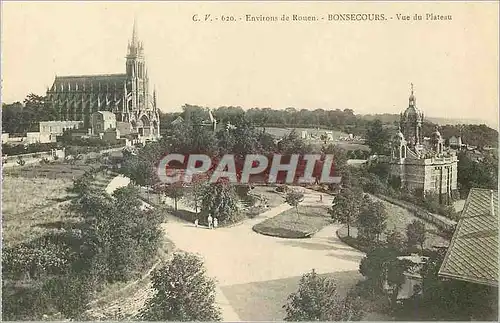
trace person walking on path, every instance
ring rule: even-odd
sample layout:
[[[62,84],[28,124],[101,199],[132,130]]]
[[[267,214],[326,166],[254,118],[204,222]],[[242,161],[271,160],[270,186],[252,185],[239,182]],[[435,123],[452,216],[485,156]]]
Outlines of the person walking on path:
[[[212,223],[213,219],[210,214],[207,219],[208,224],[208,228],[211,229],[212,227]]]
[[[213,227],[216,229],[218,225],[218,219],[216,218],[214,218]]]
[[[197,228],[198,226],[199,220],[197,219],[195,219],[194,223]]]

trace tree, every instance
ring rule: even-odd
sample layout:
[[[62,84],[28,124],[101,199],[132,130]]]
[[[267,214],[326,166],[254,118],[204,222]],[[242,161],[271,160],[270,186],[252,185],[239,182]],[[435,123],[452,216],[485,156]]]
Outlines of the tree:
[[[190,185],[189,190],[187,193],[189,198],[186,199],[188,203],[190,203],[195,209],[196,216],[198,214],[198,210],[202,202],[203,197],[203,193],[206,188],[206,185],[208,185],[208,179],[209,181],[208,175],[204,174],[194,174]]]
[[[348,159],[346,150],[342,148],[340,148],[336,145],[332,144],[327,145],[323,146],[321,150],[323,154],[329,154],[333,155],[334,161],[334,168],[335,166],[334,172],[336,176],[343,176],[345,173],[347,169],[347,161]]]
[[[22,115],[23,105],[19,102],[14,102],[16,103],[8,104],[2,103],[2,123],[3,131],[11,134],[20,133],[24,132],[24,129],[21,129],[22,121]]]
[[[384,128],[381,121],[377,119],[372,122],[367,130],[366,135],[366,144],[370,147],[372,154],[377,154],[386,155],[389,151],[388,146],[390,135],[387,129]]]
[[[422,221],[416,220],[413,221],[407,225],[406,229],[407,243],[409,248],[413,248],[417,245],[419,245],[422,251],[423,251],[426,238],[426,230],[425,225]]]
[[[357,221],[358,237],[368,242],[375,242],[379,240],[380,235],[386,228],[387,212],[383,203],[379,201],[375,202],[371,201],[371,200],[367,194],[363,200],[360,212]]]
[[[206,272],[201,258],[193,254],[185,253],[175,253],[172,259],[160,268],[154,271],[152,276],[153,288],[155,293],[153,297],[149,299],[144,307],[140,312],[140,318],[144,320],[155,321],[219,321],[222,319],[220,310],[216,305],[216,286],[214,280],[206,276]]]
[[[278,149],[281,153],[286,155],[291,154],[305,154],[311,152],[311,147],[304,142],[300,137],[295,129],[289,133],[281,138],[281,139],[278,143]]]
[[[391,301],[391,304],[394,308],[397,304],[397,298],[400,291],[402,287],[406,280],[405,272],[414,265],[411,262],[411,261],[403,259],[403,260],[398,259],[395,254],[392,254],[392,257],[388,259],[385,265],[386,269],[387,280],[387,284],[389,289],[389,293]]]
[[[429,258],[421,270],[422,282],[422,294],[415,297],[404,302],[396,315],[396,320],[408,320],[413,321],[420,320],[429,321],[433,320],[450,321],[498,321],[498,288],[452,279],[448,280],[444,280],[439,277],[438,273],[444,258],[446,250],[440,250],[438,251],[429,251]],[[420,310],[415,311],[416,307]]]
[[[297,190],[289,190],[286,195],[285,198],[285,202],[296,209],[297,217],[299,217],[298,205],[302,202],[304,198],[304,194],[301,192]]]
[[[466,196],[471,188],[474,187],[492,189],[497,189],[498,181],[498,156],[494,153],[483,152],[483,160],[474,160],[472,155],[468,152],[465,151],[458,154],[458,176],[457,180],[462,196]]]
[[[359,214],[362,191],[356,188],[343,188],[339,194],[334,198],[331,209],[328,210],[334,221],[347,225],[348,235],[350,237],[350,228],[357,220]]]
[[[386,242],[388,247],[398,252],[402,252],[404,251],[406,246],[406,242],[405,237],[401,232],[394,228],[394,229],[388,232],[386,236]]]
[[[185,188],[184,187],[184,183],[180,182],[177,182],[164,186],[164,192],[166,196],[171,198],[174,199],[174,208],[176,212],[178,209],[178,200],[183,197]]]
[[[235,222],[238,218],[239,212],[237,195],[233,186],[229,182],[221,181],[216,183],[212,183],[206,186],[202,193],[202,200],[201,206],[204,213],[218,219],[220,224],[225,224]]]
[[[379,247],[372,250],[361,260],[359,268],[360,273],[366,277],[365,285],[367,286],[372,295],[381,294],[386,294],[386,287],[388,288],[389,296],[393,305],[396,305],[397,296],[405,280],[404,274],[412,264],[412,263],[406,260],[402,260],[398,259],[398,252],[391,248]]]
[[[311,272],[303,275],[300,280],[298,290],[290,295],[287,302],[283,307],[286,312],[285,321],[358,321],[362,319],[363,315],[362,305],[359,298],[351,295],[343,299],[338,296],[336,282],[332,279],[319,276],[314,269]]]

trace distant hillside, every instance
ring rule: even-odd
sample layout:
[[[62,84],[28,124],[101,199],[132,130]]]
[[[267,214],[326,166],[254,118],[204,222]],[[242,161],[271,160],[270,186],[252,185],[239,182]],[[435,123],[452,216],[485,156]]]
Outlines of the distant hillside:
[[[467,119],[453,118],[431,117],[425,117],[426,120],[440,125],[449,125],[472,124],[477,124],[475,125],[485,124],[494,129],[498,127],[494,120],[490,121],[486,121],[477,119]],[[356,115],[362,119],[369,120],[380,119],[382,122],[391,123],[395,121],[398,121],[400,117],[399,114],[371,114],[367,115]]]

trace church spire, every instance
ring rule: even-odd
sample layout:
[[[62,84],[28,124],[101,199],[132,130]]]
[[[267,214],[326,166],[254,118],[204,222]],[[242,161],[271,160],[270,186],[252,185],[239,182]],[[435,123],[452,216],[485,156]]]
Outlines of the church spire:
[[[136,18],[134,16],[133,27],[131,42],[132,47],[133,46],[137,46],[138,41],[138,37],[137,28]]]
[[[142,56],[143,54],[143,49],[142,42],[139,41],[138,32],[138,27],[137,20],[138,19],[134,18],[132,34],[131,40],[130,40],[128,48],[128,56],[133,57]]]

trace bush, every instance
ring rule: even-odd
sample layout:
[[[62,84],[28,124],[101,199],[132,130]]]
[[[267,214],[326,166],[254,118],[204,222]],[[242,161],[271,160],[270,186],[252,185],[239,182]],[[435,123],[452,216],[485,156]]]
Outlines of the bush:
[[[21,145],[2,144],[2,155],[17,155],[31,153],[45,152],[53,150],[61,147],[58,143],[33,143],[35,144]]]
[[[275,191],[279,193],[283,193],[287,192],[288,187],[285,185],[280,185],[276,187]]]
[[[422,203],[420,204],[422,205],[429,211],[432,213],[438,213],[440,208],[439,200],[439,196],[436,194],[427,193],[424,198]]]
[[[460,218],[460,214],[456,212],[453,206],[447,205],[440,205],[439,210],[438,208],[438,213],[446,217],[455,221],[458,221]]]
[[[48,158],[44,157],[40,160],[40,164],[50,164],[50,162]]]
[[[23,166],[26,164],[25,160],[20,156],[19,155],[17,162],[18,165]]]
[[[373,174],[369,174],[367,178],[362,179],[363,190],[366,192],[373,194],[386,194],[387,190],[387,188],[385,184],[381,181],[379,177]]]

